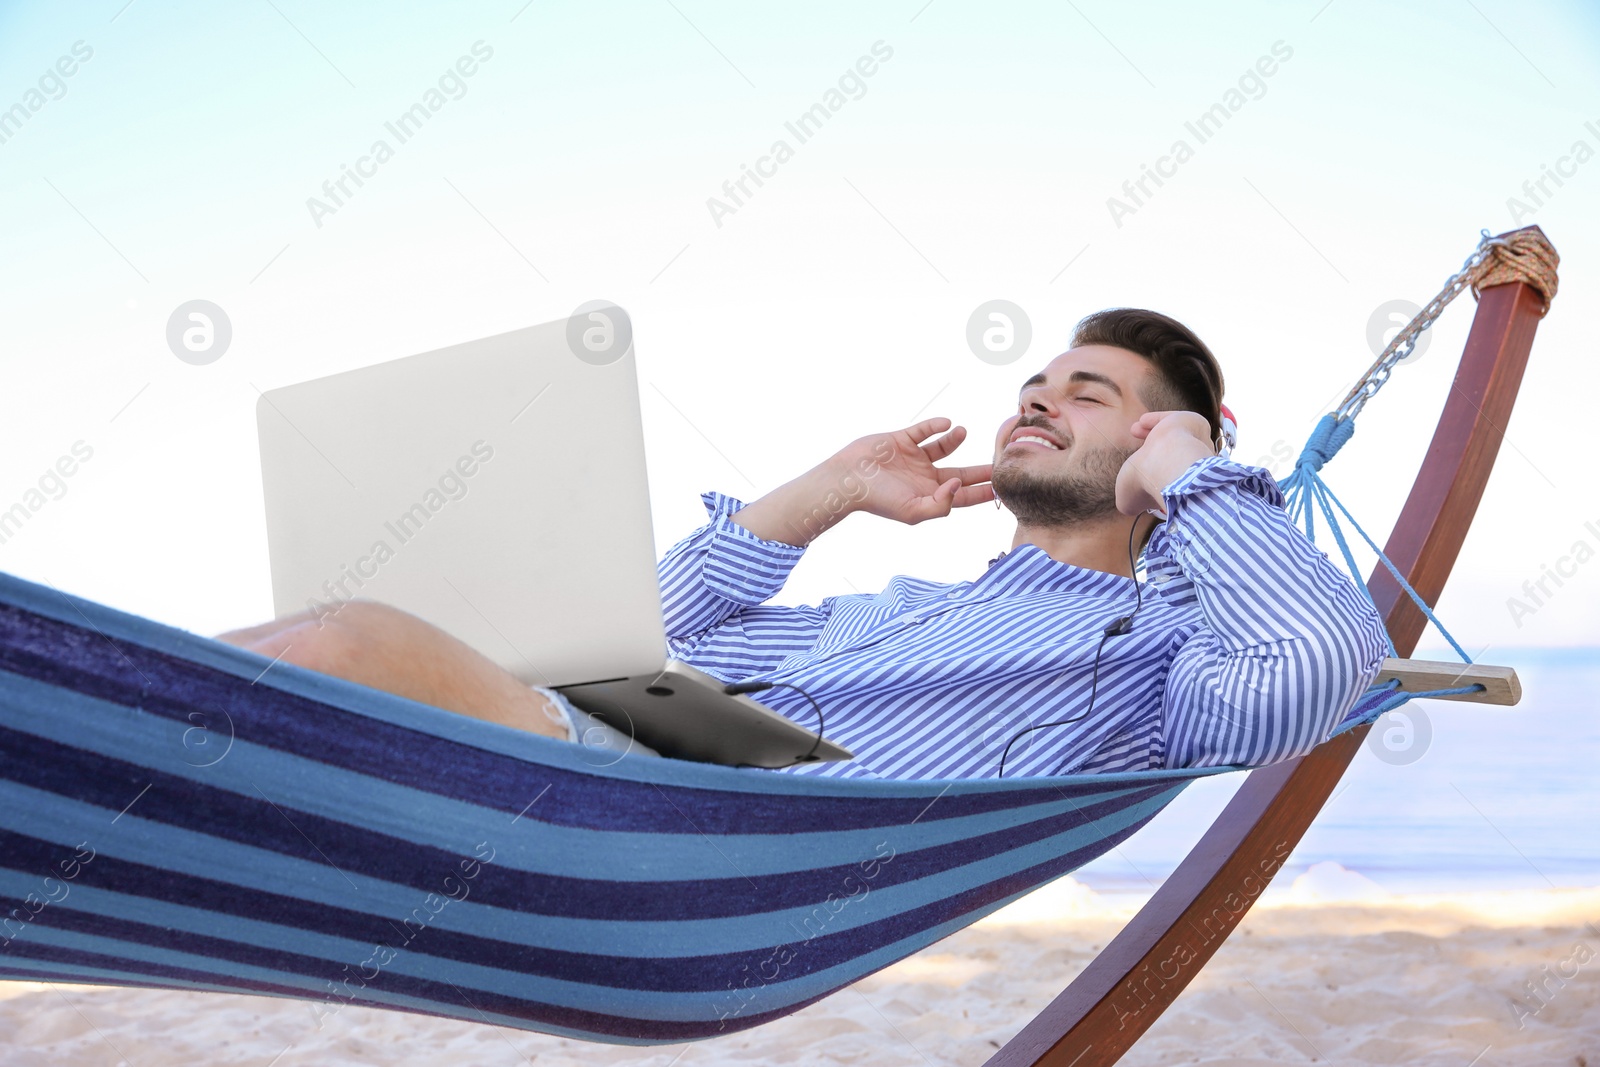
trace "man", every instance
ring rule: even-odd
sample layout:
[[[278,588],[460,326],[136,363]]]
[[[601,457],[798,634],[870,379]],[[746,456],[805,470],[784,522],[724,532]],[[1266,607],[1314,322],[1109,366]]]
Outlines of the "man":
[[[1213,355],[1191,331],[1164,315],[1137,309],[1111,309],[1082,320],[1068,350],[1022,384],[1016,412],[999,427],[992,464],[939,467],[966,437],[943,417],[857,440],[815,468],[748,505],[719,493],[704,494],[711,521],[670,550],[659,565],[670,653],[723,680],[774,682],[759,698],[775,710],[814,728],[821,708],[827,736],[857,753],[853,761],[798,765],[790,773],[901,778],[1016,776],[1272,762],[1308,751],[1322,741],[1372,680],[1387,650],[1380,619],[1359,589],[1291,525],[1269,473],[1219,457],[1222,377]],[[256,651],[446,708],[557,738],[609,733],[551,691],[530,689],[471,649],[411,615],[375,603],[355,600],[322,624],[304,614],[221,637]],[[879,594],[831,597],[806,608],[768,605],[811,540],[855,510],[914,524],[997,498],[1018,520],[1012,545],[971,581],[947,584],[900,576]],[[1147,581],[1137,582],[1133,556],[1144,544]]]

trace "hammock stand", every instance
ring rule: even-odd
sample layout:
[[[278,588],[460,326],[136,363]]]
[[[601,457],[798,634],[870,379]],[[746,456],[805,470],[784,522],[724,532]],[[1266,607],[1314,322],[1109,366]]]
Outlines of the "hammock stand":
[[[1192,780],[1232,768],[997,780],[883,781],[813,779],[658,759],[602,765],[594,751],[442,710],[298,668],[0,573],[0,978],[248,993],[306,999],[322,1019],[351,1003],[629,1045],[671,1043],[732,1033],[793,1012],[934,942],[1107,852],[1148,822]],[[1376,687],[1360,700],[1332,739],[1309,755],[1252,772],[1233,802],[1144,910],[1077,980],[991,1063],[1112,1064],[1195,974],[1288,856],[1379,713],[1419,692]],[[1521,280],[1485,287],[1452,395],[1387,553],[1425,602],[1436,602],[1484,487],[1552,281],[1543,294]],[[1398,651],[1413,648],[1426,619],[1386,569],[1368,582]]]

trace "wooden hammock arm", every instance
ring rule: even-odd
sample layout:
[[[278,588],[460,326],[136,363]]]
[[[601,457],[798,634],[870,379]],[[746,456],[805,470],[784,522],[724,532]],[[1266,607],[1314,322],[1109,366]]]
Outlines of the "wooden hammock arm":
[[[987,1062],[987,1067],[1098,1067],[1115,1063],[1176,998],[1236,926],[1286,860],[1332,792],[1371,728],[1365,725],[1332,738],[1307,755],[1252,771],[1222,814],[1141,911],[1061,994]],[[1483,289],[1454,383],[1419,474],[1386,546],[1387,555],[1429,605],[1437,602],[1481,499],[1507,424],[1544,306],[1542,294],[1523,282]],[[1399,656],[1409,656],[1421,635],[1426,619],[1381,563],[1367,582]]]
[[[1475,685],[1482,687],[1476,692],[1439,696],[1432,698],[1505,706],[1517,705],[1521,696],[1520,682],[1513,668],[1490,665],[1389,658],[1384,660],[1374,681],[1375,686],[1398,680],[1402,692],[1418,693],[1459,688]]]

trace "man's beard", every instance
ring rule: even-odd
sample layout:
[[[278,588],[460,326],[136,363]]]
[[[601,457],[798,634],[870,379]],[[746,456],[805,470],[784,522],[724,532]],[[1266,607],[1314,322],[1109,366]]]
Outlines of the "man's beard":
[[[1023,463],[1002,461],[994,466],[991,483],[996,496],[1022,525],[1032,527],[1070,527],[1116,514],[1116,481],[1123,464],[1137,449],[1102,448],[1087,452],[1078,469],[1044,474],[1026,469]]]

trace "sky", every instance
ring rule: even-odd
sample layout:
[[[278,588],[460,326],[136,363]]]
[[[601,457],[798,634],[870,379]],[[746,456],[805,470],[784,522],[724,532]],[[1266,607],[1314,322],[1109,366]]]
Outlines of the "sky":
[[[948,0],[790,6],[659,0],[592,5],[546,0],[405,5],[100,1],[0,4],[0,108],[23,107],[1,132],[0,505],[42,503],[0,546],[0,570],[204,634],[272,616],[255,413],[260,391],[566,316],[588,299],[616,301],[632,314],[657,547],[664,549],[704,521],[699,493],[714,488],[751,501],[861,436],[941,414],[973,432],[951,462],[982,463],[1022,381],[1061,350],[1080,316],[1111,305],[1156,307],[1195,328],[1221,359],[1241,431],[1237,457],[1286,474],[1307,433],[1373,359],[1372,324],[1394,300],[1423,305],[1471,252],[1480,234],[1538,223],[1562,255],[1561,291],[1539,333],[1495,473],[1438,612],[1466,646],[1491,662],[1520,646],[1600,645],[1600,506],[1592,491],[1600,123],[1600,18],[1589,4],[1498,0],[1119,5],[1097,0],[979,5]],[[1447,309],[1420,356],[1399,369],[1324,476],[1379,537],[1394,521],[1437,418],[1474,311],[1470,293]],[[811,547],[780,602],[879,589],[895,574],[972,579],[1012,536],[1006,514],[985,505],[911,528],[854,516]],[[1032,324],[1030,348],[1005,365],[979,359],[967,342],[968,319],[991,299],[1019,306]],[[222,308],[232,333],[220,357],[198,364],[175,355],[168,320],[194,299]],[[843,103],[803,142],[785,126],[833,92]],[[1549,565],[1569,574],[1531,612],[1511,610]],[[1203,142],[1187,128],[1233,90],[1240,105]],[[386,128],[432,92],[438,109],[403,142]],[[1159,164],[1169,175],[1134,198],[1123,187]],[[734,198],[723,190],[749,167],[769,175]],[[367,175],[336,198],[324,191],[350,168]]]

